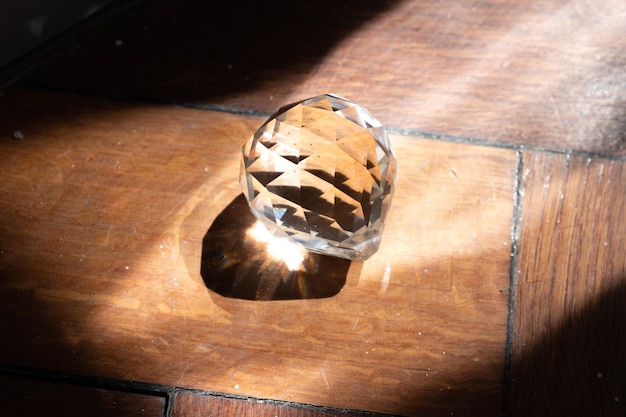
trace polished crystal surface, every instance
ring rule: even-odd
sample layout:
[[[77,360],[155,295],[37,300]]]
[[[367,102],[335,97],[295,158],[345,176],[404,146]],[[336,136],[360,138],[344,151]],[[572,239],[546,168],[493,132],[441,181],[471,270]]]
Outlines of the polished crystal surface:
[[[362,107],[340,96],[328,94],[315,97],[283,107],[263,124],[243,146],[240,182],[252,212],[274,236],[286,238],[312,251],[354,260],[366,260],[378,250],[387,213],[393,196],[396,160],[383,126]]]

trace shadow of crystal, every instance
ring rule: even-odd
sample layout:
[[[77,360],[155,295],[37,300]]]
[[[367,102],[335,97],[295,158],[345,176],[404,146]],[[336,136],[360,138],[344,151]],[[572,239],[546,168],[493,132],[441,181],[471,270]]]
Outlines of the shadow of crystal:
[[[244,196],[240,194],[219,214],[203,238],[201,266],[201,275],[208,288],[224,297],[264,301],[327,298],[335,295],[344,287],[351,261],[344,259],[307,252],[301,252],[301,256],[295,264],[272,255],[267,241],[256,236],[254,232],[257,227],[257,220],[251,213]]]

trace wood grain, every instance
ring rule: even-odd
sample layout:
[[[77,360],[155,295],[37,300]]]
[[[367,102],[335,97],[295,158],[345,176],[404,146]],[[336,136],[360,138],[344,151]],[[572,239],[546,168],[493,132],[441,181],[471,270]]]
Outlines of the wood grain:
[[[279,105],[328,92],[340,93],[364,105],[386,125],[407,129],[537,147],[574,150],[604,154],[626,154],[626,90],[626,45],[623,41],[626,4],[621,0],[607,0],[599,4],[585,0],[532,1],[486,0],[442,4],[430,1],[319,1],[311,4],[281,0],[261,2],[228,2],[218,14],[210,3],[194,0],[163,0],[146,2],[143,11],[125,15],[69,45],[22,80],[27,84],[125,97],[213,106],[241,111],[274,112]]]
[[[523,186],[524,190],[522,223],[521,227],[518,280],[516,287],[514,340],[511,391],[511,415],[547,416],[552,415],[623,416],[626,389],[626,165],[621,162],[530,152],[524,158]]]
[[[328,416],[347,410],[410,416],[624,416],[626,389],[626,45],[623,41],[626,4],[622,1],[553,0],[478,0],[470,2],[395,1],[227,2],[220,6],[196,0],[147,0],[53,50],[15,86],[0,93],[0,167],[0,357],[1,369],[28,369],[28,377],[71,374],[90,387],[0,376],[0,415],[49,415],[71,408],[78,415],[126,415],[163,412],[164,398],[97,389],[99,376],[127,388],[137,381],[175,392],[169,413],[174,417],[200,414]],[[324,92],[337,92],[362,104],[397,134],[391,136],[399,160],[398,187],[381,248],[368,262],[330,268],[308,260],[319,281],[308,287],[266,269],[235,289],[246,273],[224,278],[205,266],[207,245],[217,232],[226,241],[234,226],[250,223],[241,210],[232,210],[240,195],[238,150],[267,114],[284,104]]]
[[[399,160],[397,191],[380,251],[365,263],[352,263],[342,290],[335,296],[325,299],[259,302],[223,297],[206,289],[200,273],[203,237],[220,212],[238,195],[239,148],[262,119],[213,112],[12,89],[0,98],[0,113],[10,115],[1,122],[0,161],[5,172],[0,191],[0,295],[0,333],[13,336],[0,342],[0,356],[8,363],[87,375],[96,375],[248,396],[351,409],[420,416],[455,413],[500,415],[508,298],[507,294],[516,155],[515,151],[399,136],[391,137]],[[23,132],[23,140],[6,139],[17,129]]]
[[[129,417],[133,416],[159,417],[163,415],[165,402],[164,398],[92,388],[57,383],[6,377],[2,376],[0,380],[0,414],[4,416],[18,417],[59,416],[90,417]]]
[[[363,417],[369,414],[346,410],[339,410],[334,412],[320,407],[301,406],[297,406],[290,404],[283,404],[272,402],[267,402],[202,395],[196,395],[185,393],[180,393],[175,396],[173,411],[171,417],[191,417],[201,415],[236,416],[259,417],[335,417],[344,416]]]

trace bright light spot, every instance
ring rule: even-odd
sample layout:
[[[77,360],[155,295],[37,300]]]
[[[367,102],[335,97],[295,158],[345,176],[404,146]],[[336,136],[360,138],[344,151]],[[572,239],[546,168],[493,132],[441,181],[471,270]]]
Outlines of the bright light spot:
[[[257,221],[254,226],[250,228],[247,232],[247,234],[255,239],[260,242],[268,242],[273,236],[269,232],[263,225],[261,222]]]
[[[381,288],[380,292],[383,293],[388,289],[389,283],[391,275],[391,264],[390,266],[389,262],[385,268],[381,284]]]
[[[306,255],[306,251],[298,246],[288,241],[276,238],[276,240],[269,242],[267,248],[268,253],[275,259],[282,260],[291,271],[299,270]]]
[[[262,223],[257,221],[255,225],[246,232],[257,241],[266,244],[266,250],[269,256],[277,260],[283,261],[290,271],[294,271],[299,270],[308,252],[303,248],[291,242],[284,238],[278,238],[272,235],[265,227]]]

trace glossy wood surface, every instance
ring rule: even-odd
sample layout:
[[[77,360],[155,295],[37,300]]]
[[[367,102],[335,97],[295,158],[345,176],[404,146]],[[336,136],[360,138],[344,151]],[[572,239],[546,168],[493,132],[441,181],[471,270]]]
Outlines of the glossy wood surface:
[[[19,393],[41,389],[67,392],[69,404],[80,388],[103,394],[154,398],[166,417],[201,415],[317,416],[372,413],[411,416],[623,415],[625,402],[626,166],[624,3],[614,0],[601,3],[492,0],[446,3],[421,1],[359,2],[230,2],[220,14],[206,2],[157,0],[140,2],[58,48],[0,96],[0,334],[0,376]],[[347,262],[311,256],[300,273],[291,273],[247,233],[254,220],[240,200],[239,147],[273,110],[291,101],[330,91],[341,93],[365,106],[389,128],[398,163],[397,189],[380,251],[366,262]],[[221,268],[220,257],[233,262]]]
[[[240,192],[238,181],[240,144],[260,121],[221,113],[48,94],[45,102],[38,93],[13,91],[5,95],[3,111],[15,114],[11,119],[23,128],[24,140],[4,142],[2,165],[9,171],[4,191],[3,276],[2,307],[8,318],[28,307],[28,326],[21,320],[4,320],[2,332],[16,336],[3,349],[3,357],[11,363],[229,393],[382,412],[410,414],[423,409],[460,407],[450,398],[459,397],[469,409],[488,411],[501,402],[511,224],[516,156],[512,150],[480,147],[397,136],[392,137],[399,163],[398,189],[381,250],[365,263],[352,262],[341,292],[333,298],[262,303],[222,297],[207,290],[200,275],[203,237],[215,219]],[[19,115],[45,114],[54,104],[58,110],[37,123],[19,119]],[[61,126],[50,127],[52,121],[61,121]]]

